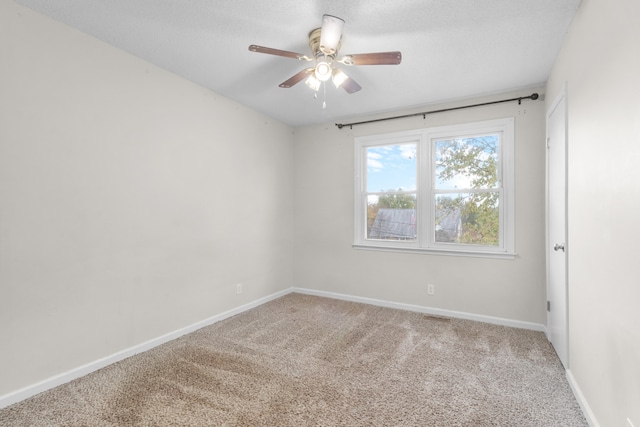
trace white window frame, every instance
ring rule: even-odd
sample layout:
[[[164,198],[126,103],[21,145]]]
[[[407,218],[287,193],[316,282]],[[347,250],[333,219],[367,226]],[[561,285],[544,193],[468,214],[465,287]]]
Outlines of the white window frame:
[[[513,117],[499,119],[406,131],[358,137],[355,138],[354,239],[353,248],[358,249],[422,253],[444,255],[482,257],[512,259],[516,258],[515,247],[515,166],[514,161],[515,129]],[[440,243],[435,241],[433,214],[435,210],[435,186],[433,182],[435,159],[433,149],[435,140],[496,133],[501,133],[499,148],[499,186],[496,190],[500,192],[499,215],[500,226],[498,246],[471,245],[451,243]],[[413,241],[367,239],[367,149],[376,146],[402,144],[415,142],[417,147],[417,206],[417,239]]]

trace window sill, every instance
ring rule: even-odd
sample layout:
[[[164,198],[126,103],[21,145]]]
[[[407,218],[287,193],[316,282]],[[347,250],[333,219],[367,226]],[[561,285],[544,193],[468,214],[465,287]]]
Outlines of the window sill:
[[[399,247],[370,245],[364,244],[352,244],[353,249],[362,250],[407,253],[446,256],[471,257],[481,258],[504,259],[508,259],[512,260],[517,258],[517,253],[513,252],[501,252],[479,251],[444,249],[422,248]]]

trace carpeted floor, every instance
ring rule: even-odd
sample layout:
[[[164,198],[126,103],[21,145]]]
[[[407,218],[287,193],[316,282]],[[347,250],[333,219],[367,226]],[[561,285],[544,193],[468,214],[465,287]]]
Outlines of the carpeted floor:
[[[5,426],[450,426],[588,426],[565,378],[564,370],[543,333],[462,320],[438,318],[416,313],[299,294],[290,294],[281,298],[105,368],[79,379],[4,409],[0,410],[0,425]]]

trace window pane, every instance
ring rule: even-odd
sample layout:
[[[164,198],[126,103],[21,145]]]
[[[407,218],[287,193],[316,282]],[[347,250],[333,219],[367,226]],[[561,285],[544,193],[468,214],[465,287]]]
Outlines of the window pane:
[[[499,192],[480,192],[478,193],[467,193],[445,194],[436,195],[435,220],[435,242],[440,243],[453,243],[487,245],[499,246]]]
[[[416,194],[387,194],[378,196],[369,195],[367,199],[367,239],[393,240],[412,241],[416,240]]]
[[[377,146],[367,148],[367,192],[377,192],[402,189],[411,191],[416,189],[416,153],[417,151],[415,143],[393,145]]]
[[[435,140],[435,183],[436,189],[449,190],[459,189],[498,188],[498,160],[499,134],[456,139]]]

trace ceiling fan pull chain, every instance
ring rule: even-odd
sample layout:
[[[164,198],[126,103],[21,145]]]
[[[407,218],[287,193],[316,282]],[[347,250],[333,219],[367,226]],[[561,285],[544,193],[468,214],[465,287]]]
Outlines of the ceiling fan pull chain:
[[[326,109],[326,82],[323,82],[323,101],[322,108],[325,109]]]

